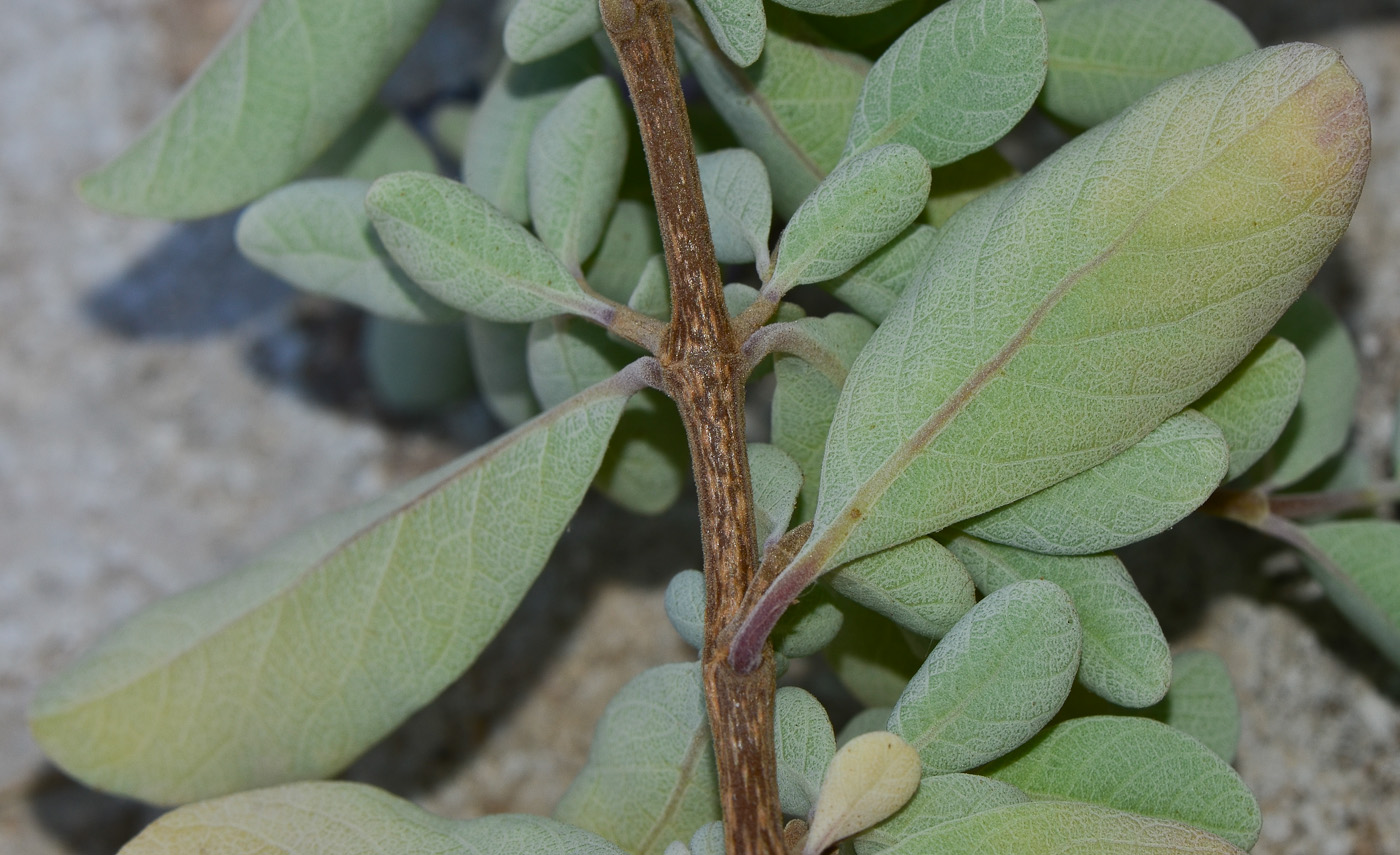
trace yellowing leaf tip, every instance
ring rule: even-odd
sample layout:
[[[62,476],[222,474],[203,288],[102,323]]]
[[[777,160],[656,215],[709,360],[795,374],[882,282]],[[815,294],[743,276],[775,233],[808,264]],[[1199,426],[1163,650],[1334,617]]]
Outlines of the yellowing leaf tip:
[[[839,750],[828,767],[812,816],[802,855],[818,855],[837,842],[871,827],[892,815],[907,803],[918,787],[921,777],[920,757],[914,747],[897,735],[886,731],[874,731],[854,738]]]

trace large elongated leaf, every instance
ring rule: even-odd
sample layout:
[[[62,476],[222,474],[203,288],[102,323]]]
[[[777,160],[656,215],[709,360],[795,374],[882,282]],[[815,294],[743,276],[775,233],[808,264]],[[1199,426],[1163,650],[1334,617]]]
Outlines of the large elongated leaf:
[[[828,576],[827,581],[838,593],[887,617],[913,632],[928,638],[941,638],[973,606],[975,599],[974,583],[966,568],[946,548],[929,538],[920,538],[864,557],[842,567]]]
[[[162,804],[180,803],[256,786],[334,774],[461,674],[505,622],[540,570],[600,463],[608,439],[634,386],[619,381],[600,385],[486,446],[361,507],[331,515],[277,545],[251,564],[213,583],[155,604],[120,627],[40,690],[31,709],[32,730],[51,758],[79,778],[95,786]]]
[[[716,257],[721,264],[734,264],[757,261],[760,270],[766,270],[768,263],[768,241],[772,218],[772,196],[766,169],[757,155],[745,149],[727,149],[699,156],[698,165]]]
[[[260,5],[188,84],[174,104],[121,156],[83,179],[79,188],[87,202],[113,212],[161,218],[196,218],[232,209],[265,193],[294,177],[348,128],[435,12],[439,0],[411,0],[390,4],[369,0],[271,0]]]
[[[1263,456],[1279,437],[1297,405],[1305,374],[1304,360],[1297,348],[1288,341],[1267,335],[1251,354],[1219,384],[1193,405],[1219,426],[1229,449],[1229,467],[1225,480],[1229,481],[1243,474]]]
[[[1360,382],[1357,356],[1348,331],[1330,307],[1314,295],[1306,292],[1280,320],[1272,332],[1298,346],[1307,364],[1297,406],[1274,446],[1262,457],[1251,477],[1261,480],[1271,488],[1287,486],[1300,480],[1343,449],[1350,433]]]
[[[968,770],[1009,752],[1035,735],[1062,706],[1078,669],[1082,630],[1069,596],[1053,583],[1036,580],[1009,585],[982,600],[941,640],[904,691],[890,716],[888,729],[910,742],[919,752],[926,775]]]
[[[528,166],[529,207],[535,232],[569,269],[577,271],[599,242],[618,194],[628,149],[628,119],[614,84],[601,74],[579,84],[539,122],[531,139]]]
[[[1048,488],[962,524],[965,531],[986,540],[1055,555],[1083,555],[1109,551],[1144,539],[1170,528],[1206,501],[1227,473],[1229,450],[1222,432],[1212,420],[1190,409],[1168,419],[1125,452]]]
[[[715,46],[681,26],[677,31],[677,42],[703,90],[743,146],[755,152],[763,160],[771,180],[774,205],[781,216],[790,216],[840,159],[845,137],[869,63],[862,57],[798,39],[770,27],[762,57],[746,70],[733,64]]]
[[[1004,136],[1028,111],[1045,80],[1046,40],[1044,21],[1036,3],[1026,0],[951,0],[911,27],[890,47],[870,71],[855,112],[845,152],[847,157],[893,141],[918,148],[933,167],[944,165],[985,148]]]
[[[1400,663],[1400,574],[1396,570],[1396,557],[1400,552],[1400,524],[1383,520],[1354,520],[1326,523],[1305,527],[1304,534],[1316,548],[1308,552],[1309,566],[1331,599],[1363,633],[1394,662]]]
[[[1288,45],[1178,78],[1118,117],[1071,142],[1027,176],[971,203],[941,230],[932,265],[871,338],[850,372],[828,441],[813,535],[795,561],[807,571],[829,567],[1004,505],[1119,454],[1224,377],[1251,349],[1303,288],[1348,223],[1369,159],[1369,126],[1359,85],[1334,52],[1318,46]]]
[[[517,63],[531,63],[553,55],[599,31],[602,25],[598,3],[593,0],[519,0],[511,9],[505,23],[504,34],[504,47],[510,59]]]
[[[700,826],[720,818],[717,776],[698,663],[685,663],[651,668],[627,684],[607,707],[595,733],[587,764],[567,791],[555,811],[555,818],[600,834],[634,855],[658,855],[673,840],[689,838]]]
[[[921,213],[928,198],[930,169],[918,151],[906,145],[890,144],[843,160],[800,206],[787,225],[778,244],[769,286],[782,295],[795,285],[823,281],[841,275],[892,240]]]
[[[310,782],[245,792],[183,807],[161,817],[121,850],[121,855],[167,855],[198,852],[202,855],[262,855],[273,851],[281,855],[381,855],[386,852],[473,855],[484,852],[527,852],[542,855],[624,855],[621,849],[594,834],[541,816],[499,815],[458,822],[433,816],[411,803],[367,785],[344,782]]]
[[[375,234],[363,204],[370,182],[353,179],[321,179],[294,183],[278,190],[246,209],[239,219],[236,237],[238,248],[247,258],[305,291],[344,300],[380,316],[407,322],[441,321],[459,317],[461,313],[423,291],[395,264]]]
[[[597,51],[589,44],[585,44],[540,61],[521,66],[505,61],[485,92],[468,129],[462,159],[462,179],[466,186],[483,197],[511,219],[524,224],[529,218],[527,175],[528,152],[534,129],[544,116],[582,79],[598,70]]]
[[[1113,555],[1081,556],[1049,556],[982,542],[963,535],[949,540],[949,548],[960,558],[982,592],[989,593],[1026,579],[1045,579],[1061,586],[1070,596],[1084,628],[1079,678],[1089,690],[1121,706],[1139,708],[1158,702],[1168,690],[1172,674],[1169,648],[1155,616],[1119,560]]]
[[[882,851],[883,855],[1062,855],[1071,852],[1077,855],[1242,855],[1242,851],[1228,842],[1205,831],[1178,822],[1156,819],[1081,802],[1031,801],[994,808],[923,828]]]
[[[443,302],[490,320],[509,322],[534,321],[563,312],[599,317],[611,311],[600,299],[584,292],[570,270],[533,235],[506,217],[488,201],[461,184],[442,177],[420,173],[399,173],[381,179],[372,184],[365,204],[378,233],[397,262],[423,288]]]
[[[1051,727],[1023,748],[991,764],[983,773],[1017,787],[1033,798],[1090,802],[1139,814],[1182,822],[1211,832],[1246,850],[1255,845],[1262,821],[1259,806],[1245,784],[1227,763],[1198,740],[1157,721],[1133,716],[1097,716],[1070,720]]]
[[[1258,47],[1245,26],[1227,9],[1209,0],[1055,0],[1043,6],[1049,41],[1049,62],[1043,98],[1044,108],[1075,125],[1088,128],[1112,117],[1163,82],[1182,73],[1236,58]]]
[[[914,796],[904,808],[884,822],[857,837],[854,842],[857,855],[870,855],[898,845],[907,838],[920,833],[936,825],[986,810],[1029,801],[1028,797],[1014,786],[986,777],[961,773],[925,776]]]

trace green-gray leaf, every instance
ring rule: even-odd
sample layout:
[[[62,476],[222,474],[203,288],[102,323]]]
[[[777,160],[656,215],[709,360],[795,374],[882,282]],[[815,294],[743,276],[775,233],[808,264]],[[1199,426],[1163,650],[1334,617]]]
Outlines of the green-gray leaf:
[[[1357,356],[1349,334],[1329,305],[1310,293],[1305,293],[1274,327],[1273,333],[1297,346],[1304,358],[1306,368],[1298,404],[1277,442],[1262,458],[1250,476],[1271,488],[1287,486],[1298,481],[1342,450],[1350,433],[1360,383]]]
[[[822,359],[811,361],[796,356],[780,355],[775,359],[775,385],[771,410],[772,442],[798,462],[803,474],[803,485],[794,519],[801,521],[810,519],[816,504],[824,450],[840,392],[847,371],[875,328],[867,321],[854,315],[835,313],[822,318],[806,318],[793,323],[794,332],[805,336]]]
[[[845,744],[856,737],[866,733],[884,730],[892,707],[888,706],[881,706],[864,709],[852,717],[843,727],[837,736],[836,744],[838,749]]]
[[[533,855],[624,855],[622,850],[594,834],[547,818],[524,815],[497,815],[459,822],[431,815],[414,804],[367,785],[345,782],[306,782],[240,793],[183,807],[159,818],[121,850],[121,855],[169,855],[180,852],[197,852],[203,855],[260,855],[274,851],[279,855],[380,855],[387,852],[474,855],[485,852],[527,852]]]
[[[869,63],[858,55],[806,42],[770,27],[761,58],[746,70],[733,65],[718,48],[684,27],[677,28],[677,42],[703,90],[743,146],[755,152],[765,163],[771,183],[774,203],[779,215],[790,216],[840,159],[845,137]]]
[[[937,825],[987,810],[1028,801],[1028,797],[1014,786],[982,776],[962,773],[926,776],[911,800],[897,813],[882,823],[855,838],[856,855],[874,855],[891,847],[899,847],[906,839],[914,837]]]
[[[748,67],[758,59],[762,51],[767,31],[767,22],[761,0],[697,0],[697,5],[718,47],[730,61],[741,67]]]
[[[983,811],[916,831],[898,843],[882,851],[882,855],[1061,855],[1068,852],[1089,855],[1243,855],[1242,850],[1208,832],[1180,823],[1152,818],[1081,802],[1028,801]]]
[[[374,232],[363,203],[370,183],[354,179],[320,179],[291,183],[245,209],[239,220],[236,235],[237,246],[245,257],[305,291],[346,301],[376,315],[410,323],[455,319],[462,314],[423,291],[395,264]]]
[[[840,594],[883,615],[923,637],[940,638],[975,605],[974,580],[958,559],[941,545],[929,538],[918,539],[866,556],[840,568],[826,577],[826,582]]]
[[[109,164],[81,179],[80,191],[88,203],[120,214],[177,219],[202,217],[232,209],[271,190],[296,176],[349,127],[432,16],[440,0],[411,0],[387,5],[377,0],[271,0],[262,4],[205,64],[175,102],[135,143]]]
[[[931,166],[941,166],[985,148],[1004,136],[1030,109],[1045,79],[1046,37],[1042,13],[1032,0],[951,0],[911,27],[887,50],[870,71],[855,112],[843,158],[892,142],[906,143],[920,150]]]
[[[698,650],[703,649],[705,601],[705,586],[703,574],[696,570],[691,569],[681,571],[670,580],[664,595],[664,607],[669,621],[683,640]]]
[[[899,0],[780,0],[781,4],[789,8],[818,15],[847,17],[866,14],[886,8]]]
[[[890,717],[888,729],[912,744],[919,752],[926,774],[937,774],[968,770],[1013,750],[1035,735],[1062,706],[1078,669],[1082,634],[1078,617],[1067,593],[1051,582],[1036,580],[1017,583],[996,591],[980,602],[941,640],[903,692]]]
[[[1142,712],[1198,739],[1228,763],[1234,759],[1240,734],[1240,720],[1238,704],[1231,679],[1222,658],[1208,651],[1196,650],[1179,653],[1173,658],[1171,688],[1161,702]]]
[[[614,85],[606,76],[589,78],[578,85],[539,122],[531,139],[528,162],[529,206],[534,229],[543,242],[573,271],[580,271],[582,260],[595,251],[618,195],[628,148],[628,117]]]
[[[1150,537],[1174,525],[1206,501],[1227,473],[1229,451],[1221,429],[1210,419],[1191,409],[1169,418],[1128,450],[1064,481],[962,524],[961,529],[982,539],[1053,555],[1084,555],[1112,550]]]
[[[1096,716],[1074,719],[1054,725],[1018,751],[991,764],[983,773],[1015,786],[1035,799],[1082,801],[1153,817],[1181,822],[1209,831],[1246,850],[1255,844],[1262,824],[1259,806],[1239,775],[1221,758],[1196,739],[1155,720],[1133,716]]]
[[[627,684],[609,704],[595,732],[587,763],[555,810],[555,818],[600,834],[634,855],[659,855],[670,841],[688,838],[702,825],[720,818],[717,776],[698,663],[664,665],[647,670]]]
[[[649,260],[662,250],[655,213],[649,205],[632,199],[621,199],[615,207],[592,260],[586,270],[586,280],[594,290],[605,297],[620,303],[628,303]]]
[[[1400,553],[1400,524],[1384,520],[1354,520],[1316,524],[1302,530],[1315,548],[1306,552],[1309,567],[1330,598],[1371,641],[1394,662],[1400,664],[1400,574],[1396,570],[1396,555]]]
[[[506,427],[515,427],[540,412],[540,408],[530,385],[527,360],[528,324],[503,324],[468,315],[465,319],[472,365],[477,387],[488,410]]]
[[[935,230],[926,225],[916,223],[905,230],[900,236],[846,273],[822,284],[826,289],[861,315],[876,324],[882,321],[921,268],[927,264],[935,236]]]
[[[812,655],[827,647],[839,633],[844,623],[844,612],[825,586],[814,585],[786,610],[776,624],[771,637],[774,650],[791,660]]]
[[[758,545],[762,550],[782,536],[788,527],[802,483],[802,475],[797,463],[778,447],[764,443],[748,443],[748,453],[754,497]]]
[[[368,183],[384,175],[401,171],[419,171],[432,172],[437,170],[437,159],[428,145],[404,119],[377,104],[372,104],[355,121],[349,129],[306,170],[302,178],[338,177],[359,179]]]
[[[703,825],[697,829],[690,839],[689,846],[689,855],[726,855],[724,836],[724,827],[722,821],[714,821]]]
[[[878,147],[842,161],[799,207],[782,233],[767,287],[781,296],[796,285],[824,281],[843,274],[896,237],[920,214],[928,198],[930,170],[922,155],[910,146],[894,144]]]
[[[531,63],[553,55],[599,31],[602,25],[599,7],[596,0],[520,0],[511,9],[506,19],[504,31],[504,48],[512,61],[523,64]]]
[[[579,81],[598,70],[597,52],[591,44],[583,44],[547,59],[526,65],[504,62],[488,87],[469,126],[462,158],[462,181],[514,221],[524,223],[529,219],[527,179],[527,164],[531,138],[538,123]]]
[[[768,263],[768,239],[772,217],[772,197],[766,169],[757,155],[746,149],[727,149],[699,156],[698,166],[716,258],[721,264],[736,264],[757,261],[759,270],[766,270]]]
[[[31,727],[47,754],[76,777],[95,786],[161,804],[180,803],[256,786],[334,774],[458,677],[502,626],[538,573],[591,481],[635,380],[596,386],[499,439],[364,506],[333,514],[279,543],[254,562],[218,581],[153,605],[123,625],[42,688],[31,709]]]
[[[399,264],[420,286],[443,302],[490,320],[509,322],[535,321],[564,311],[595,318],[607,316],[612,310],[598,298],[584,292],[574,275],[539,240],[464,185],[442,177],[419,173],[400,173],[377,180],[371,187],[365,205],[381,239]]]
[[[1299,350],[1288,341],[1268,335],[1255,347],[1254,351],[1219,384],[1192,405],[1219,426],[1229,449],[1229,468],[1224,480],[1229,481],[1242,475],[1263,456],[1279,437],[1297,405],[1305,374],[1304,360]]]
[[[367,377],[377,402],[393,411],[412,414],[440,410],[466,397],[472,386],[472,371],[465,330],[461,323],[437,324],[409,323],[370,316],[361,334],[361,354]]]
[[[1117,455],[1217,383],[1244,358],[1304,286],[1346,227],[1369,161],[1369,126],[1359,86],[1335,52],[1318,46],[1286,45],[1178,78],[1114,119],[1075,139],[1028,175],[969,204],[941,230],[930,266],[881,325],[851,369],[827,444],[814,532],[795,561],[804,571],[828,568],[1009,503]]]
[[[1255,49],[1258,45],[1243,24],[1228,10],[1210,0],[1056,0],[1043,5],[1050,50],[1043,97],[1044,109],[1073,124],[1088,128],[1112,117],[1168,79],[1202,67],[1231,60]]]
[[[782,813],[804,819],[808,816],[820,790],[825,771],[836,751],[834,730],[825,710],[819,701],[805,690],[795,687],[780,687],[777,692],[775,704],[775,750],[777,758],[777,781]]]
[[[1055,583],[1069,594],[1084,629],[1079,678],[1087,688],[1104,698],[1125,707],[1138,708],[1157,703],[1167,691],[1172,676],[1170,652],[1158,621],[1122,564],[1114,555],[1050,556],[982,542],[961,534],[949,541],[948,546],[963,563],[984,595],[1028,579],[1043,579]]]
[[[826,660],[843,685],[863,704],[874,707],[892,707],[922,663],[921,657],[915,654],[900,627],[884,617],[849,600],[838,601],[844,617],[840,631],[824,650]]]
[[[974,199],[1022,174],[994,148],[987,148],[949,164],[934,169],[932,173],[931,197],[925,211],[925,220],[934,227],[941,227],[959,210]]]

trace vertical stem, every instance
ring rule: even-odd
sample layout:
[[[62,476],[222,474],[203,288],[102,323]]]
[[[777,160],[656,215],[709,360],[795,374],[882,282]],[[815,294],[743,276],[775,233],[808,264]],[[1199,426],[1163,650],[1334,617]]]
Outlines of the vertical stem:
[[[673,312],[658,353],[665,390],[676,403],[687,432],[699,500],[706,585],[705,645],[701,656],[726,829],[726,848],[731,855],[779,855],[785,850],[777,796],[773,730],[774,668],[770,649],[765,649],[760,666],[740,675],[729,665],[729,627],[737,617],[757,566],[757,550],[744,427],[744,378],[739,344],[732,331],[711,240],[687,114],[678,76],[669,10],[663,0],[599,0],[604,25],[620,61],[640,124],[671,285]]]

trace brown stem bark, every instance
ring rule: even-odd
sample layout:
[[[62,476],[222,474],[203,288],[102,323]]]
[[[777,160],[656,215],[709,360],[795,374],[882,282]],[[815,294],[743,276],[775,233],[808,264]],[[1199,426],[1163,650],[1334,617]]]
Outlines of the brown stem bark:
[[[709,230],[687,114],[676,65],[670,14],[664,0],[600,0],[603,23],[618,56],[639,121],[671,283],[673,312],[658,349],[663,388],[675,401],[686,428],[699,499],[706,589],[705,643],[701,657],[725,823],[727,851],[735,855],[780,855],[784,849],[773,739],[774,670],[771,649],[765,649],[760,666],[742,675],[729,666],[729,627],[738,616],[758,564],[744,425],[744,376],[739,344],[731,327]]]

